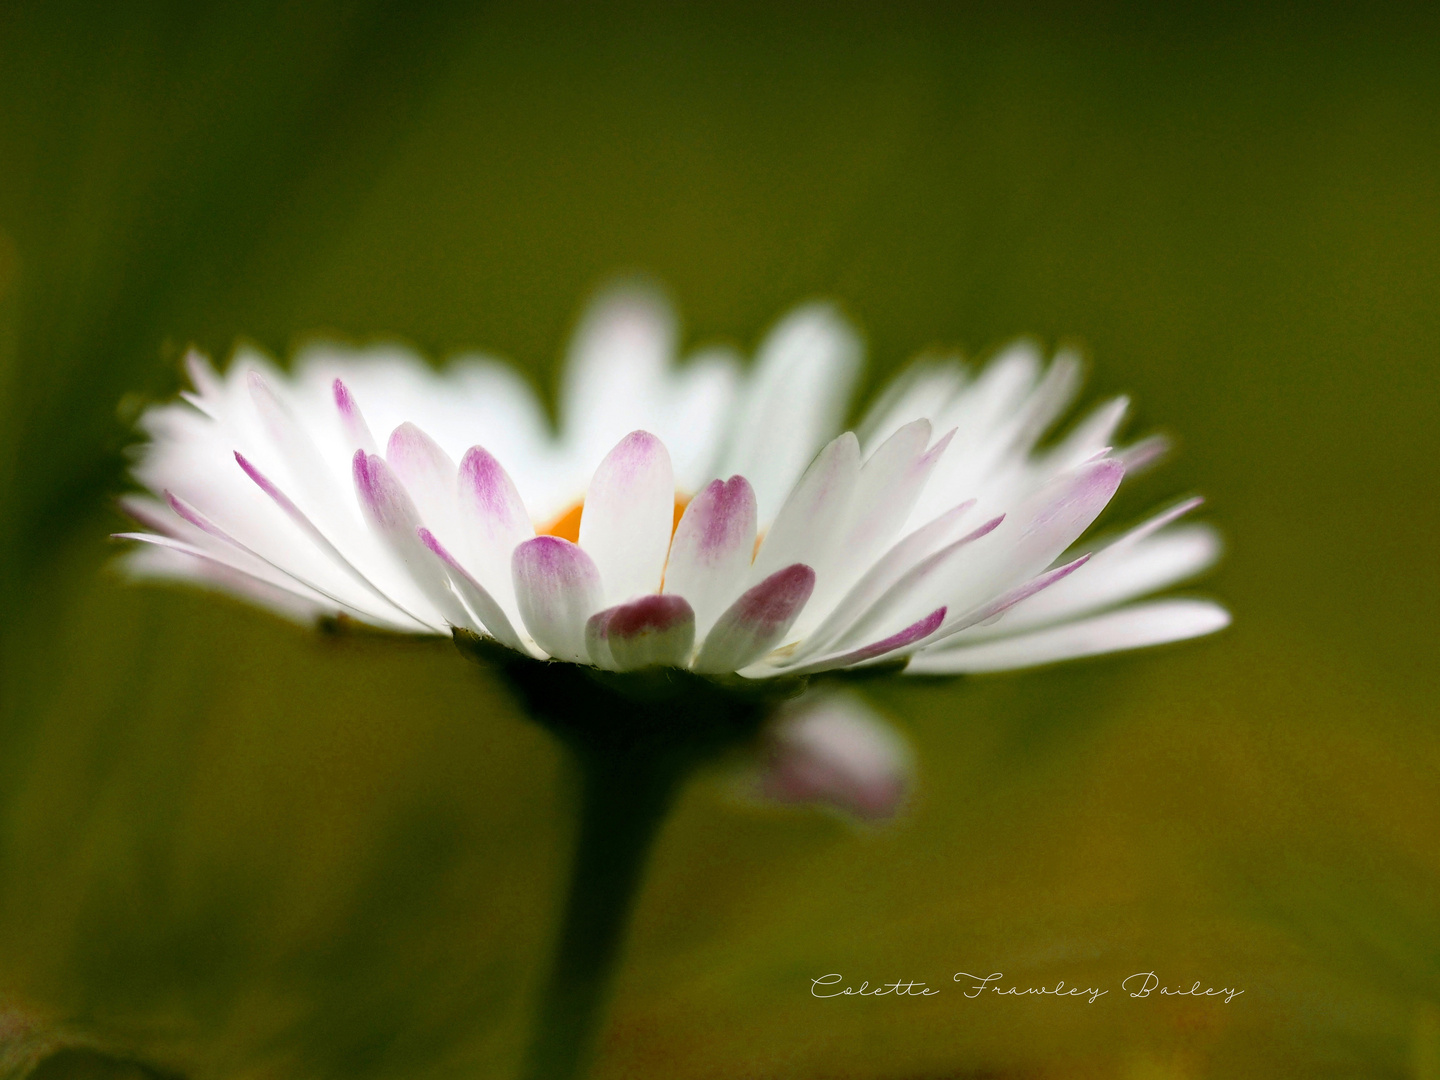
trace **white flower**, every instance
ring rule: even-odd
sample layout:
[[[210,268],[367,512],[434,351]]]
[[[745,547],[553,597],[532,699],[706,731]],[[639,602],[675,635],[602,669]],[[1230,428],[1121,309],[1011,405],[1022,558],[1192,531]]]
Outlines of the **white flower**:
[[[837,434],[861,360],[857,336],[829,306],[799,308],[768,335],[750,372],[726,349],[709,349],[676,366],[674,318],[655,296],[631,288],[603,295],[579,327],[561,387],[558,436],[529,386],[510,367],[482,358],[459,358],[438,374],[404,349],[311,347],[286,376],[253,350],[241,349],[223,377],[197,354],[188,359],[194,391],[145,413],[135,477],[152,495],[126,499],[126,510],[153,531],[123,535],[149,545],[128,557],[135,573],[218,586],[294,617],[340,616],[399,631],[440,634],[461,626],[527,654],[621,670],[664,664],[760,678],[911,658],[910,672],[971,672],[1016,667],[1187,638],[1226,626],[1227,612],[1204,599],[1129,602],[1196,574],[1214,561],[1220,545],[1205,526],[1172,524],[1196,502],[1184,502],[1089,554],[1069,550],[1110,500],[1127,467],[1154,453],[1154,443],[1112,448],[1127,402],[1109,401],[1045,449],[1036,445],[1072,401],[1079,363],[1062,354],[1046,366],[1028,344],[1010,348],[975,376],[956,360],[921,364],[892,385],[855,431]]]

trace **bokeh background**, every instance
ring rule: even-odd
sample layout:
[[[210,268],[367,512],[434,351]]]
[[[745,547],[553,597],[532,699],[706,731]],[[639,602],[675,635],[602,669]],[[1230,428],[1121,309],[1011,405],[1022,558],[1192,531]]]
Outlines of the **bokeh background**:
[[[222,358],[243,338],[283,358],[310,336],[402,339],[435,359],[478,348],[512,359],[547,394],[583,298],[617,271],[645,271],[672,290],[692,343],[723,338],[749,349],[791,304],[833,296],[865,332],[873,385],[927,346],[955,346],[978,358],[1020,334],[1082,346],[1094,360],[1089,394],[1133,393],[1136,432],[1171,431],[1178,447],[1168,465],[1128,485],[1106,520],[1128,522],[1177,493],[1204,492],[1230,552],[1201,588],[1233,606],[1234,628],[1198,644],[959,683],[888,683],[869,692],[917,746],[921,783],[910,811],[889,829],[860,833],[824,813],[738,806],[720,774],[694,787],[664,837],[640,907],[598,1077],[1440,1077],[1440,736],[1437,732],[1437,356],[1440,352],[1440,40],[1434,17],[1363,9],[1196,5],[419,5],[390,2],[65,4],[16,1],[0,7],[0,1068],[41,1077],[503,1078],[518,1064],[570,844],[570,796],[557,750],[448,645],[322,638],[210,595],[123,586],[110,567],[126,446],[137,411],[179,389],[179,354],[191,342]],[[1102,1000],[963,1000],[953,972],[1005,972],[1007,983],[1107,985]],[[827,973],[946,986],[931,999],[814,1000],[808,980]],[[1234,1002],[1125,999],[1117,981],[1152,969],[1169,983],[1243,987]]]

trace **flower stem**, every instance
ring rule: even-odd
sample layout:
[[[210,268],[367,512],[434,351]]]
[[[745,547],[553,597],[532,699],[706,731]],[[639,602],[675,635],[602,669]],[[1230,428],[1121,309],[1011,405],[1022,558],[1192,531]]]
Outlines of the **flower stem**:
[[[573,1080],[583,1075],[603,1023],[605,1006],[649,853],[680,787],[695,771],[754,741],[777,705],[804,690],[806,679],[720,679],[668,667],[618,673],[577,664],[532,659],[458,627],[453,637],[460,652],[502,676],[530,718],[550,731],[572,756],[581,778],[580,818],[569,889],[554,959],[541,998],[537,1024],[522,1073],[524,1080]]]
[[[605,1007],[649,853],[685,771],[669,761],[644,754],[621,755],[580,753],[582,796],[577,844],[558,946],[542,997],[538,1019],[522,1076],[528,1080],[570,1080],[584,1075],[604,1019]]]

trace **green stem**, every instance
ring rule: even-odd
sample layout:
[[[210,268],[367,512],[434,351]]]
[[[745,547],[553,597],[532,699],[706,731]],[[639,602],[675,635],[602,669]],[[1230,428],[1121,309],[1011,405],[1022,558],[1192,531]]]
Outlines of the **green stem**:
[[[578,837],[560,937],[542,999],[536,1028],[522,1075],[528,1080],[571,1080],[584,1075],[603,1023],[607,1000],[648,856],[685,770],[644,752],[626,754],[579,754],[583,782]]]
[[[805,679],[718,679],[665,667],[616,674],[577,664],[529,659],[481,636],[457,628],[454,641],[461,652],[503,676],[531,718],[552,732],[578,765],[582,783],[579,827],[571,879],[554,960],[541,997],[537,1023],[522,1074],[525,1080],[574,1080],[583,1075],[604,1018],[604,1010],[649,852],[681,784],[696,770],[753,741],[777,705],[804,690]]]

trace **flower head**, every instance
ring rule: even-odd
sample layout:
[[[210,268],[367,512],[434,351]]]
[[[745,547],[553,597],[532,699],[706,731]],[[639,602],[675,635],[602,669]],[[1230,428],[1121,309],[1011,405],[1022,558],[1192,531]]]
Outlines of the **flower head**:
[[[1195,574],[1213,562],[1220,545],[1206,527],[1173,523],[1199,500],[1179,504],[1100,548],[1073,550],[1131,468],[1154,454],[1154,442],[1113,446],[1127,402],[1108,401],[1050,446],[1038,445],[1073,400],[1078,362],[1062,354],[1046,365],[1029,345],[1012,347],[975,375],[956,360],[922,363],[893,384],[855,430],[837,434],[860,363],[859,340],[834,310],[817,304],[794,311],[768,336],[748,373],[728,350],[710,349],[677,366],[675,321],[657,297],[631,288],[602,295],[579,326],[560,391],[558,435],[528,385],[502,363],[461,357],[439,374],[403,349],[311,347],[287,375],[243,348],[222,377],[197,353],[187,359],[193,390],[145,413],[135,477],[150,493],[125,499],[126,509],[150,531],[124,534],[147,545],[128,556],[133,572],[218,586],[295,618],[340,617],[403,632],[481,634],[518,653],[618,671],[671,666],[704,675],[791,676],[909,659],[909,671],[948,673],[1017,667],[1203,635],[1229,622],[1219,605],[1189,598],[1129,603]]]

